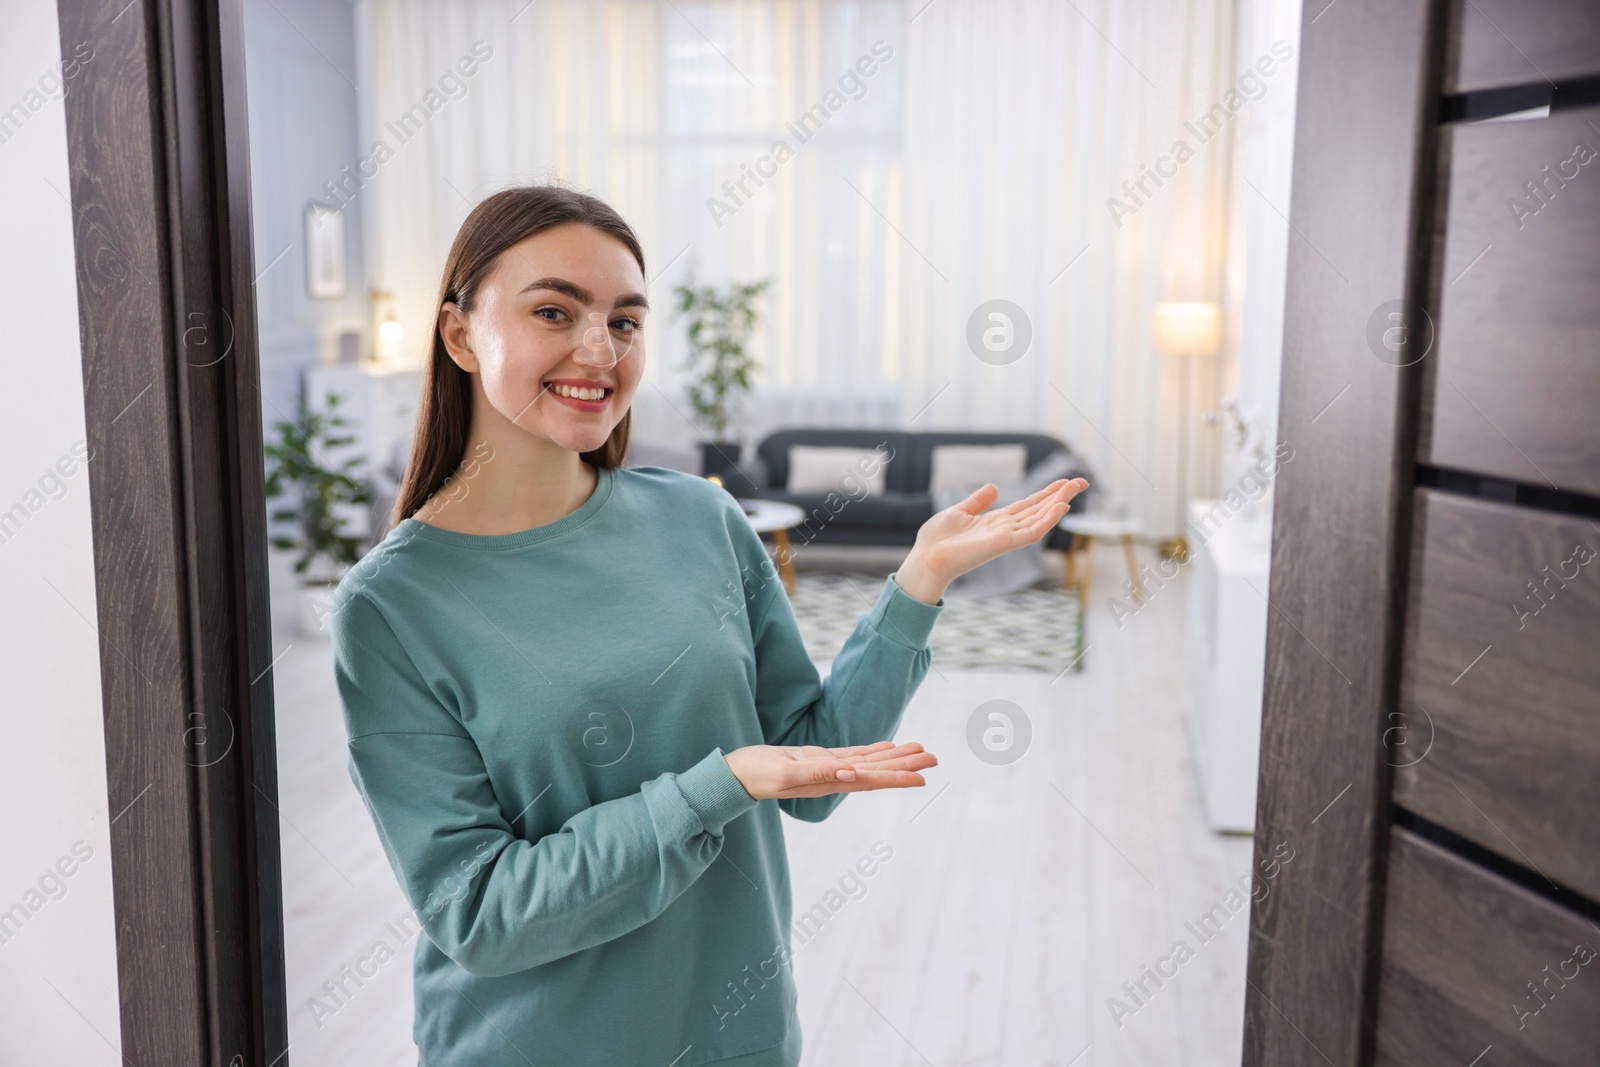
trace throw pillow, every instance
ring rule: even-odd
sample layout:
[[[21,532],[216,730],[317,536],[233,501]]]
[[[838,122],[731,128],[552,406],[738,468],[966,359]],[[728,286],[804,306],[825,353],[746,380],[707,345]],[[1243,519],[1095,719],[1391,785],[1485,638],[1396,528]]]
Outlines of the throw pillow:
[[[1026,463],[1026,446],[1022,443],[992,445],[938,445],[933,448],[931,458],[930,492],[966,487],[972,490],[990,481],[998,485],[1022,479]]]
[[[887,460],[884,454],[871,449],[855,447],[792,445],[788,453],[788,474],[786,490],[791,493],[802,493],[835,491],[848,495],[859,493],[864,486],[867,495],[882,494],[885,490]]]

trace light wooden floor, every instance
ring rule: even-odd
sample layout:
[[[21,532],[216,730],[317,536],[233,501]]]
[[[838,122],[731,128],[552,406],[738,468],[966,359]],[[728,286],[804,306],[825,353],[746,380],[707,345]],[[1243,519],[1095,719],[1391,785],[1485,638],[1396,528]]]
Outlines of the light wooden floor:
[[[942,759],[925,789],[853,796],[823,825],[786,820],[796,916],[820,901],[880,839],[893,857],[795,953],[807,1067],[977,1067],[1206,1067],[1240,1062],[1247,911],[1241,910],[1207,943],[1184,926],[1218,902],[1251,868],[1250,838],[1212,834],[1204,826],[1183,729],[1180,668],[1184,589],[1171,583],[1119,631],[1103,603],[1122,574],[1107,555],[1089,612],[1084,672],[1062,676],[943,671],[937,662],[908,709],[897,740],[918,740]],[[280,631],[276,672],[292,1064],[414,1066],[410,1031],[410,949],[384,926],[407,909],[349,777],[327,646]],[[1008,768],[985,765],[966,748],[966,721],[978,704],[1010,699],[1028,714],[1035,734],[1026,756]],[[1114,1020],[1107,998],[1137,1006],[1122,990],[1182,938],[1195,954],[1131,1015]],[[382,939],[399,951],[361,985],[345,977],[344,1005],[318,1019],[306,1002]],[[801,567],[834,563],[814,548]]]

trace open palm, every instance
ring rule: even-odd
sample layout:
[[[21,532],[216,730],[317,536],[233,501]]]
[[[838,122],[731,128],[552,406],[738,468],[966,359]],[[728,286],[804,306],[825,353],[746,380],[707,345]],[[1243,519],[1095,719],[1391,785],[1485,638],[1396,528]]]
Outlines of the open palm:
[[[724,755],[731,771],[755,800],[813,797],[835,793],[925,786],[926,782],[919,772],[937,765],[938,759],[915,741],[897,745],[889,740],[868,745],[841,747],[755,745],[738,748]]]
[[[981,487],[964,500],[935,514],[920,527],[914,550],[923,553],[930,567],[947,581],[1013,550],[1038,541],[1054,527],[1071,507],[1069,502],[1089,485],[1085,479],[1061,479],[1031,495],[1004,507],[988,510],[998,497],[998,487],[991,482]]]

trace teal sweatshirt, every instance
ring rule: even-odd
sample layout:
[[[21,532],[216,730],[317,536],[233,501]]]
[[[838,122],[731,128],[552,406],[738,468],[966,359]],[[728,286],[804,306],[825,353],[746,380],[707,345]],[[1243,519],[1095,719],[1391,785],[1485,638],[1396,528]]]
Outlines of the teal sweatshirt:
[[[795,1067],[801,1046],[790,954],[791,889],[779,810],[812,823],[826,818],[846,795],[755,801],[729,769],[723,753],[755,744],[849,746],[890,739],[931,662],[927,639],[943,606],[917,602],[888,578],[822,680],[802,643],[791,605],[758,536],[731,495],[708,480],[662,468],[599,469],[596,490],[580,508],[552,523],[504,536],[466,535],[406,519],[345,576],[332,603],[334,666],[348,736],[350,773],[376,824],[386,855],[424,929],[415,951],[415,1038],[426,1067]]]

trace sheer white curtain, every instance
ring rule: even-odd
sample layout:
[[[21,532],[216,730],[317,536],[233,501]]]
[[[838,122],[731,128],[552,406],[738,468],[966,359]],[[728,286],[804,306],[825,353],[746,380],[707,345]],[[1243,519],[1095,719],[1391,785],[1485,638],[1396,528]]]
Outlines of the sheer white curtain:
[[[1273,79],[1269,92],[1237,121],[1228,272],[1225,304],[1237,337],[1230,363],[1225,364],[1223,394],[1237,396],[1243,408],[1254,418],[1259,439],[1270,450],[1273,444],[1287,439],[1277,426],[1282,351],[1287,250],[1291,234],[1287,219],[1290,201],[1298,58],[1296,54]],[[1269,53],[1274,40],[1298,45],[1302,10],[1291,0],[1239,0],[1237,53],[1243,58]],[[1237,463],[1249,463],[1249,457],[1229,456],[1222,470],[1225,485],[1233,484],[1239,473]]]
[[[837,397],[842,419],[892,410],[910,428],[1029,428],[1058,434],[1094,461],[1104,487],[1128,498],[1155,534],[1175,528],[1177,368],[1150,345],[1151,306],[1162,299],[1224,300],[1234,112],[1204,127],[1193,124],[1237,85],[1233,0],[1080,0],[727,0],[715,3],[626,0],[361,0],[364,138],[382,156],[346,185],[363,212],[372,284],[395,292],[413,357],[421,346],[448,243],[473,202],[507,183],[556,179],[605,197],[636,226],[647,249],[654,304],[648,371],[635,408],[636,433],[669,444],[697,441],[678,388],[682,328],[670,316],[671,285],[693,273],[703,281],[773,279],[756,352],[765,365],[754,433],[777,418],[789,393],[814,417],[819,395]],[[968,344],[968,321],[981,303],[1002,298],[1020,306],[1033,330],[1029,349],[1005,366],[979,360]],[[1192,409],[1212,407],[1228,351],[1196,363]],[[1206,491],[1211,436],[1194,420],[1191,488]],[[484,56],[469,76],[445,79],[464,57]],[[1180,139],[1190,147],[1181,164],[1170,155]]]

